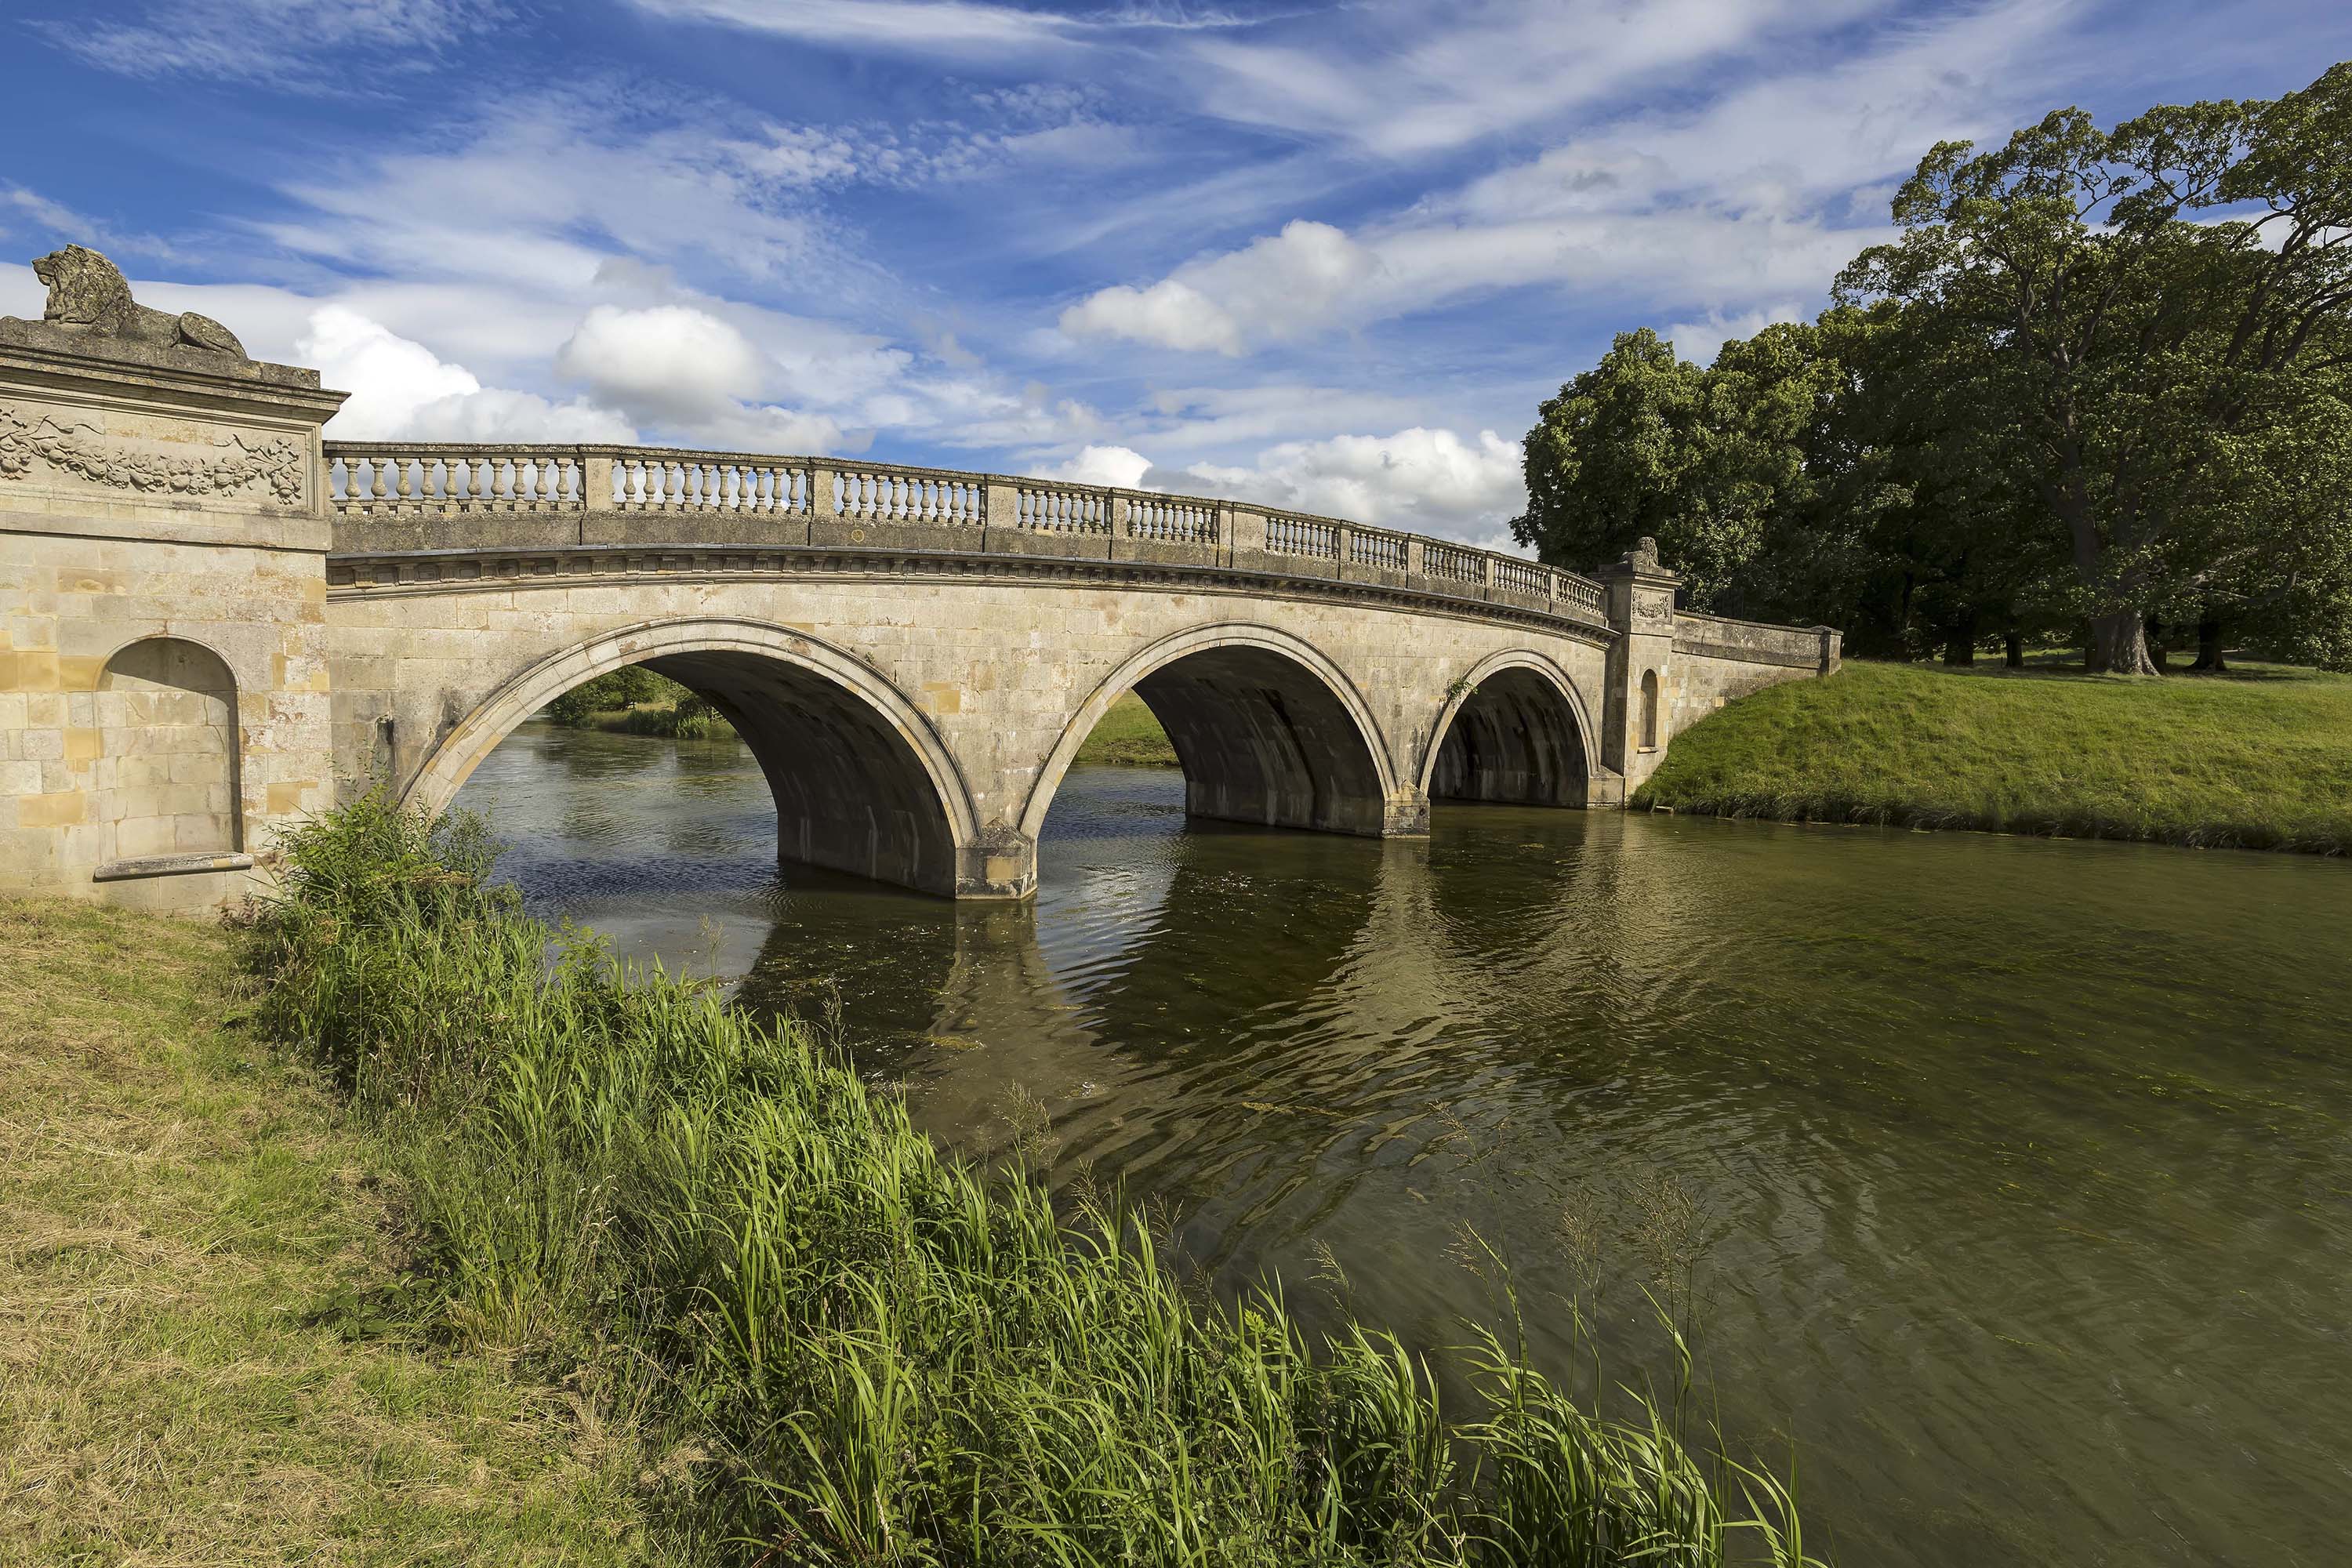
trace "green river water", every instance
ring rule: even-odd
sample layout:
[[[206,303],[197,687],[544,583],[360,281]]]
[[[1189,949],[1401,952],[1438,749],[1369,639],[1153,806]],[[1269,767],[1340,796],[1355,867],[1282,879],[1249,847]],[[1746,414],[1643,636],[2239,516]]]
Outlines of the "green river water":
[[[488,759],[461,795],[512,847],[501,868],[540,908],[599,928],[620,952],[738,979],[752,1004],[839,1020],[863,1067],[904,1080],[918,1121],[967,1152],[1000,1154],[1043,1107],[1056,1182],[1095,1178],[1165,1203],[1184,1253],[1228,1289],[1276,1273],[1310,1321],[1337,1286],[1316,1284],[1320,1247],[1346,1272],[1348,1306],[1423,1346],[1461,1343],[1465,1318],[1495,1319],[1495,1287],[1460,1261],[1465,1225],[1507,1258],[1536,1358],[1570,1363],[1563,1298],[1598,1291],[1602,1376],[1614,1383],[1668,1373],[1643,1288],[1664,1273],[1690,1284],[1709,1417],[1779,1470],[1794,1456],[1811,1545],[1846,1564],[2346,1564],[2352,1548],[2352,864],[2291,857],[1440,804],[1426,844],[1189,824],[1172,771],[1075,769],[1049,817],[1034,907],[969,907],[774,864],[772,805],[753,761],[733,742],[678,743],[529,725]]]

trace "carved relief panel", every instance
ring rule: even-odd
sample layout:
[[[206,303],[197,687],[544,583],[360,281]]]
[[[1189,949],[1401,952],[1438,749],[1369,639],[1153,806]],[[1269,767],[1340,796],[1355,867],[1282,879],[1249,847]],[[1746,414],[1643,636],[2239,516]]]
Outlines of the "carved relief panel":
[[[244,429],[182,417],[151,417],[0,401],[0,506],[6,505],[9,492],[52,492],[97,486],[157,500],[183,498],[302,510],[308,505],[309,443],[285,434]]]

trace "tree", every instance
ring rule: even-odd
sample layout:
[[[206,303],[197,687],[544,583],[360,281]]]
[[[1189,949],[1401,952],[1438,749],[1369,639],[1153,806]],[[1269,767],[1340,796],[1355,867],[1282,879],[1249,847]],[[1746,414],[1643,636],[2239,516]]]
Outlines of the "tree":
[[[2080,110],[2056,111],[1990,153],[1954,142],[1934,148],[1895,199],[1899,240],[1864,252],[1839,279],[1843,301],[1889,300],[1931,312],[1976,353],[1971,371],[1978,407],[2009,409],[2021,474],[2058,527],[2074,572],[2076,595],[2093,627],[2092,667],[2154,674],[2143,628],[2150,612],[2211,596],[2252,564],[2248,551],[2293,553],[2300,545],[2267,528],[2257,549],[2227,490],[2252,453],[2293,446],[2291,433],[2329,416],[2333,377],[2352,354],[2352,65],[2336,65],[2305,90],[2273,101],[2160,107],[2103,133]]]
[[[1544,404],[1523,446],[1529,509],[1512,522],[1515,537],[1536,547],[1544,560],[1581,567],[1618,557],[1641,536],[1653,536],[1684,579],[1684,600],[1695,608],[1749,609],[1762,584],[1752,569],[1789,514],[1804,505],[1814,486],[1804,448],[1832,388],[1835,368],[1814,353],[1815,328],[1794,324],[1772,327],[1744,343],[1727,344],[1711,370],[1678,359],[1672,345],[1646,328],[1617,337],[1607,355]]]

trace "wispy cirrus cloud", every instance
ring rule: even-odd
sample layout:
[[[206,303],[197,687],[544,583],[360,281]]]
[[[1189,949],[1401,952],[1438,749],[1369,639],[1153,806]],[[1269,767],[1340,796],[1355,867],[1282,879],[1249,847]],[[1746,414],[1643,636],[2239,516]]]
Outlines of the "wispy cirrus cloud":
[[[24,24],[51,44],[104,70],[141,79],[189,77],[272,85],[283,89],[364,94],[377,79],[437,68],[448,53],[510,21],[515,13],[501,0],[150,0],[123,18],[105,16],[88,6],[29,15]]]
[[[355,393],[343,425],[379,435],[572,439],[596,434],[747,449],[827,450],[1232,494],[1494,541],[1519,504],[1516,442],[1538,400],[1632,325],[1661,326],[1688,355],[1817,307],[1838,266],[1884,231],[1889,191],[1938,137],[1994,137],[2071,99],[2112,120],[2159,100],[2277,93],[2352,47],[2352,20],[2288,0],[2246,0],[2226,11],[2167,0],[1309,0],[1121,5],[1065,0],[584,0],[558,8],[509,0],[109,0],[80,9],[37,12],[1,60],[0,136],[52,139],[60,100],[140,135],[76,137],[27,184],[0,187],[0,231],[26,255],[71,238],[121,252],[143,299],[228,321],[258,353],[317,363]],[[0,309],[38,310],[28,272],[0,264]]]

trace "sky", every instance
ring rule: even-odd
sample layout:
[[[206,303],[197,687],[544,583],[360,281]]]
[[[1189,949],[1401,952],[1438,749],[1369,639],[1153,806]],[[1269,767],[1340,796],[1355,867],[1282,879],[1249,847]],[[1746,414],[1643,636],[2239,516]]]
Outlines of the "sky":
[[[43,294],[25,262],[68,241],[111,255],[145,302],[215,316],[258,357],[314,366],[350,396],[329,434],[354,439],[642,441],[758,453],[841,455],[1234,497],[1503,546],[1524,498],[1518,444],[1541,402],[1630,329],[1651,326],[1702,363],[1727,339],[1820,310],[1839,267],[1886,234],[1894,188],[1938,139],[1993,141],[2064,104],[2113,122],[2158,101],[2276,96],[2352,54],[2352,7],[2333,1],[1999,0],[1930,5],[1862,0],[1369,0],[1349,4],[1125,0],[1063,6],[988,0],[5,0],[0,53],[0,313],[38,316]]]

